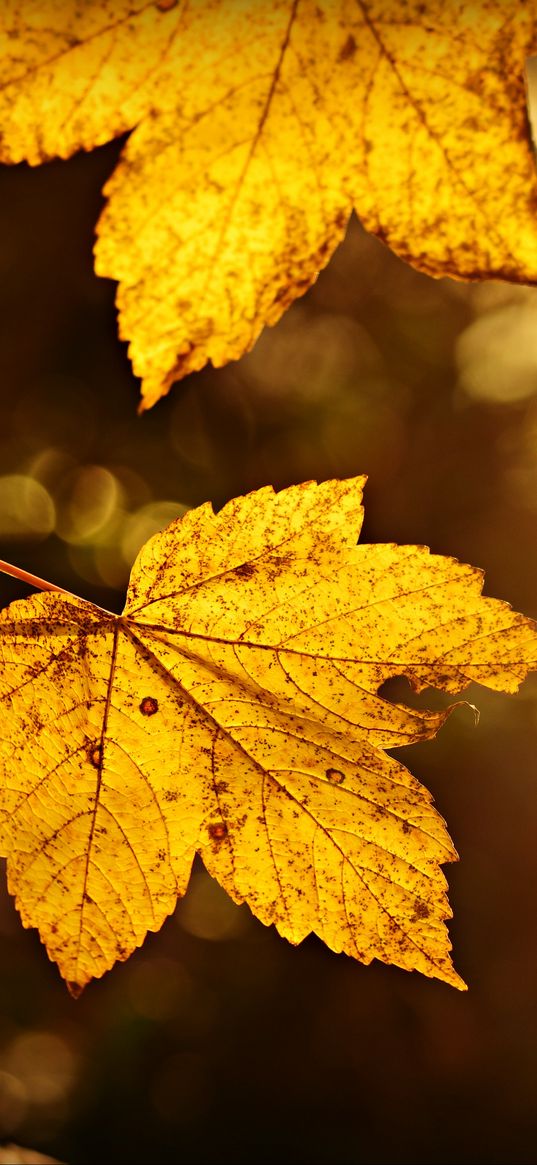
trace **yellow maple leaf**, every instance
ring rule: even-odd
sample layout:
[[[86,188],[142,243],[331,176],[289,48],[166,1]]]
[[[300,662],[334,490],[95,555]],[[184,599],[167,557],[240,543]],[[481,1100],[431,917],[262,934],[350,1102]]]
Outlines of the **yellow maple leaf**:
[[[441,864],[457,856],[429,793],[385,749],[433,737],[448,714],[393,705],[377,693],[388,677],[404,673],[418,689],[430,684],[455,693],[471,680],[512,692],[537,660],[537,627],[504,603],[481,596],[481,572],[417,546],[358,545],[362,479],[298,485],[276,494],[269,487],[233,501],[215,516],[209,504],[188,513],[145,544],[133,567],[124,613],[114,616],[74,596],[50,592],[12,603],[0,616],[1,847],[8,858],[8,878],[25,926],[35,926],[73,991],[127,957],[162,922],[185,892],[195,852],[236,902],[246,902],[259,918],[296,944],[313,931],[331,947],[368,963],[375,958],[464,987],[452,965],[445,919],[451,916]]]
[[[253,344],[264,324],[274,324],[288,305],[312,283],[342,238],[353,205],[365,225],[408,261],[430,274],[533,282],[537,277],[536,179],[526,109],[524,64],[537,45],[537,8],[530,1],[474,0],[471,4],[428,0],[192,0],[189,4],[140,0],[92,0],[76,5],[65,0],[5,0],[1,7],[2,83],[0,94],[1,161],[38,161],[91,148],[135,127],[105,191],[108,201],[98,227],[96,271],[118,281],[120,335],[128,340],[135,373],[142,378],[143,407],[150,407],[180,377],[210,361],[218,366],[238,357]]]

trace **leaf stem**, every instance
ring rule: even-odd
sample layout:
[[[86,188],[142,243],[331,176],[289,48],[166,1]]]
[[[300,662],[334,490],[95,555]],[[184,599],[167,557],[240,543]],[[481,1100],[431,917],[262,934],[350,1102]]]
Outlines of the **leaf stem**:
[[[42,590],[47,590],[58,591],[67,594],[71,593],[56,585],[47,581],[20,568],[12,565],[0,559],[0,571],[30,585]]]
[[[52,591],[61,593],[82,602],[88,602],[73,592],[59,586],[0,559],[0,572],[4,573],[17,579],[31,586],[44,591]],[[94,603],[90,602],[87,604],[107,615],[113,615],[113,613],[102,607]]]

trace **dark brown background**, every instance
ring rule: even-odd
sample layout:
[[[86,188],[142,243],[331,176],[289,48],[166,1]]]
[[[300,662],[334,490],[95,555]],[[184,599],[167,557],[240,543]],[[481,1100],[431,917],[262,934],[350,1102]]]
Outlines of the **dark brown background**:
[[[468,711],[457,710],[436,741],[406,750],[405,761],[433,792],[462,857],[449,873],[455,964],[470,986],[467,994],[377,963],[367,968],[328,951],[313,937],[295,949],[235,906],[197,868],[192,894],[140,951],[73,1002],[34,932],[24,932],[6,893],[0,910],[0,1134],[70,1162],[301,1163],[312,1165],[537,1162],[537,796],[537,681],[529,680],[517,698],[470,690],[482,713],[478,729]],[[119,154],[117,145],[34,170],[22,166],[0,172],[0,555],[115,610],[121,609],[129,549],[178,507],[225,499],[269,483],[279,487],[306,479],[367,473],[365,541],[419,542],[485,568],[487,592],[537,616],[537,342],[536,291],[498,286],[471,287],[416,275],[353,223],[345,243],[308,295],[239,364],[188,378],[146,416],[136,417],[138,387],[116,333],[113,286],[92,274],[91,250],[101,186]],[[0,598],[4,604],[28,590],[2,576]]]

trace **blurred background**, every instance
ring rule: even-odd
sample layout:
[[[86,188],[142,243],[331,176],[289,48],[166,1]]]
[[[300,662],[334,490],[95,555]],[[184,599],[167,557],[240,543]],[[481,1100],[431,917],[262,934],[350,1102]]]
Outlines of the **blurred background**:
[[[537,1159],[537,680],[534,676],[515,698],[469,689],[468,698],[482,710],[478,728],[464,707],[453,715],[436,740],[397,754],[433,792],[462,858],[448,869],[455,965],[470,986],[467,993],[377,963],[367,968],[328,951],[313,937],[294,949],[231,902],[196,864],[188,894],[162,929],[129,960],[73,1001],[33,931],[24,931],[2,883],[0,911],[0,1136],[71,1163],[304,1163],[308,1165],[535,1163]],[[537,290],[432,280],[409,269],[352,221],[346,240],[310,292],[237,364],[191,376],[148,414],[137,417],[138,386],[116,332],[113,285],[93,276],[91,250],[103,183],[120,154],[118,143],[68,161],[0,171],[0,556],[113,610],[121,609],[130,566],[142,542],[180,513],[209,499],[216,505],[271,482],[277,489],[310,478],[368,474],[364,541],[418,542],[486,569],[486,592],[537,617]],[[0,575],[1,605],[30,592],[14,580]]]

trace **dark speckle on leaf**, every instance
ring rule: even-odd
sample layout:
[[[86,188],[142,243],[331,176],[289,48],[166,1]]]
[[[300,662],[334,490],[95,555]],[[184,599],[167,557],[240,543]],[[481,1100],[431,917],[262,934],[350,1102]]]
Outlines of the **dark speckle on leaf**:
[[[343,62],[351,58],[355,55],[357,47],[356,42],[353,36],[349,35],[338,55],[338,62]]]
[[[219,823],[210,824],[208,828],[209,835],[213,841],[222,841],[227,835],[227,827],[224,822],[217,822]]]
[[[255,573],[255,568],[253,564],[247,562],[240,565],[235,568],[234,573],[237,577],[246,579],[252,577]]]
[[[143,715],[148,716],[152,716],[157,712],[159,707],[158,702],[153,696],[145,696],[140,703],[139,708]]]
[[[101,761],[102,752],[100,744],[93,744],[89,746],[87,754],[90,762],[93,766],[98,768]]]

